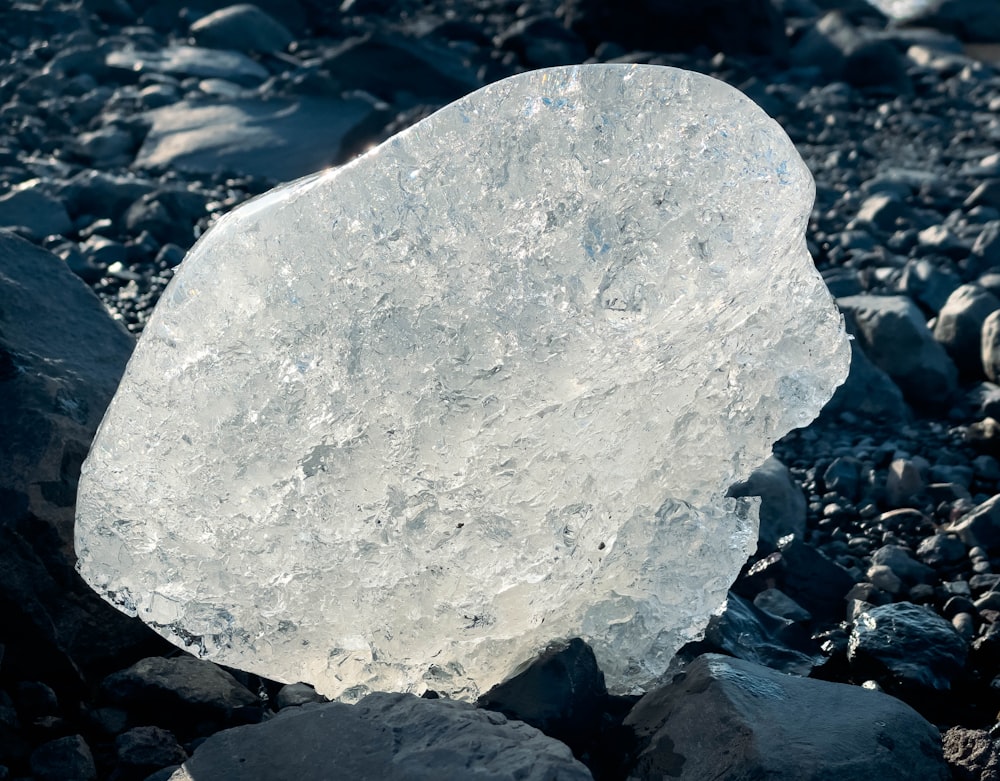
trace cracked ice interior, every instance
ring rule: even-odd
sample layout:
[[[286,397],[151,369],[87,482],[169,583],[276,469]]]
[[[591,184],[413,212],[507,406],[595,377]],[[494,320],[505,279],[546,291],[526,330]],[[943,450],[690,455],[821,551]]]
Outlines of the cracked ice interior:
[[[698,636],[756,543],[756,507],[723,495],[768,456],[773,440],[811,420],[847,374],[849,351],[840,317],[807,252],[803,235],[813,199],[812,178],[781,128],[738,91],[704,75],[656,66],[594,65],[534,71],[488,86],[450,105],[350,164],[282,186],[226,215],[190,252],[147,326],[85,464],[76,529],[80,573],[104,597],[197,655],[280,680],[310,682],[327,695],[352,700],[371,690],[436,691],[468,699],[487,689],[555,639],[580,636],[592,644],[612,691],[635,691],[663,672],[678,646]]]

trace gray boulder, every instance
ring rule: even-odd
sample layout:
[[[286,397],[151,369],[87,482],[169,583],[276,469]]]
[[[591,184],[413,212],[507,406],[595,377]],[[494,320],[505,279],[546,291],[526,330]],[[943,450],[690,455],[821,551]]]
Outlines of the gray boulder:
[[[844,412],[848,412],[870,418],[881,418],[888,421],[906,421],[912,419],[912,412],[904,400],[902,392],[889,375],[873,363],[859,346],[856,340],[851,341],[851,361],[848,378],[836,391],[831,399],[824,408],[822,414],[827,418]]]
[[[133,347],[133,339],[121,325],[113,321],[95,295],[56,256],[6,232],[0,230],[0,443],[0,503],[4,521],[0,526],[0,599],[11,644],[31,641],[31,646],[19,650],[25,660],[38,665],[37,676],[57,687],[80,684],[80,676],[93,667],[102,667],[122,653],[141,647],[154,654],[161,645],[144,626],[113,609],[81,582],[74,572],[73,527],[79,470]]]
[[[198,46],[226,49],[230,48],[245,52],[272,52],[285,50],[293,40],[292,33],[282,24],[255,5],[247,4],[237,4],[216,11],[203,17],[191,25],[190,32]]]
[[[454,701],[421,699],[407,694],[373,693],[354,705],[335,702],[284,709],[276,718],[259,725],[231,729],[211,736],[170,780],[226,779],[230,781],[327,781],[334,778],[391,781],[436,781],[447,778],[473,778],[484,781],[587,781],[592,778],[586,767],[574,759],[568,747],[521,722],[511,721],[501,714]]]
[[[980,337],[981,360],[984,373],[988,379],[994,382],[1000,381],[1000,309],[990,313],[983,322]]]
[[[906,24],[916,27],[929,27],[938,29],[970,42],[993,42],[1000,41],[1000,5],[994,0],[938,0],[938,2],[927,3],[921,11],[907,18]]]
[[[623,723],[635,733],[639,749],[628,779],[670,778],[679,781],[702,781],[706,779],[766,779],[770,781],[897,781],[948,781],[951,775],[943,759],[939,732],[908,705],[890,696],[858,687],[786,675],[753,663],[708,653],[695,660],[673,683],[647,694],[632,710]]]
[[[983,372],[982,351],[982,334],[984,322],[990,314],[1000,309],[1000,300],[986,289],[974,284],[964,284],[952,292],[939,312],[933,333],[935,338],[945,349],[951,357],[962,375],[971,378],[982,379]]]
[[[957,372],[954,364],[928,328],[924,317],[914,303],[904,296],[878,296],[866,294],[841,298],[836,301],[844,313],[848,331],[855,337],[869,359],[891,377],[909,401],[917,405],[930,406],[947,403],[954,395],[957,385]]]
[[[771,456],[752,473],[747,481],[732,486],[727,495],[734,497],[761,496],[759,540],[773,548],[781,538],[791,533],[804,538],[806,527],[807,503],[801,488],[793,479],[787,467],[777,457]]]
[[[66,234],[73,225],[62,202],[44,193],[37,186],[12,191],[0,197],[0,228],[25,227],[38,237],[42,237],[52,234]]]
[[[134,167],[176,169],[204,173],[231,171],[283,181],[300,177],[345,160],[352,147],[352,142],[370,134],[372,122],[380,126],[379,113],[368,100],[302,97],[267,100],[256,98],[238,99],[219,104],[182,102],[148,112],[151,128],[134,162]]]

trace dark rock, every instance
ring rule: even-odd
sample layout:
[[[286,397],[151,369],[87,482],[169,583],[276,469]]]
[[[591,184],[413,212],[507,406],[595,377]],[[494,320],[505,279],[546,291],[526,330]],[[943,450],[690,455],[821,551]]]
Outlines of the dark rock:
[[[911,708],[893,697],[851,686],[785,675],[748,662],[707,654],[696,660],[671,684],[647,694],[626,718],[625,724],[635,732],[637,746],[628,779],[666,778],[695,781],[707,779],[767,779],[771,781],[799,781],[806,779],[849,781],[909,781],[914,778],[949,781],[949,770],[943,759],[938,731]]]
[[[37,186],[12,191],[0,197],[0,228],[24,226],[37,236],[42,237],[52,234],[66,234],[71,230],[72,223],[62,202],[44,193]]]
[[[148,723],[185,733],[192,730],[197,734],[208,734],[221,726],[233,725],[240,722],[239,711],[245,707],[258,705],[258,698],[235,680],[231,674],[210,662],[184,655],[172,658],[152,657],[141,660],[129,668],[108,676],[102,683],[102,691],[111,704],[123,706],[147,719]]]
[[[761,496],[759,539],[769,547],[774,547],[780,538],[793,534],[803,537],[806,527],[806,500],[799,485],[795,482],[786,466],[774,456],[770,456],[751,475],[747,481],[732,486],[726,496],[734,497]]]
[[[980,546],[988,550],[1000,548],[1000,495],[995,495],[958,519],[948,527],[948,531],[954,533],[968,546]]]
[[[118,175],[87,169],[74,176],[60,188],[60,193],[71,216],[89,215],[94,218],[107,218],[118,220],[129,205],[156,188],[156,183],[130,175]]]
[[[983,371],[988,379],[994,382],[1000,381],[1000,310],[989,313],[983,322],[981,333],[981,359]]]
[[[524,18],[516,21],[496,39],[496,47],[515,52],[524,64],[532,68],[551,67],[581,63],[590,56],[587,47],[577,35],[563,25],[555,17],[543,16]]]
[[[270,76],[266,69],[245,55],[236,52],[180,45],[172,45],[153,51],[142,51],[135,49],[126,49],[109,52],[105,62],[109,68],[136,74],[147,72],[167,74],[182,77],[213,78],[225,79],[239,85],[256,86]]]
[[[900,291],[918,302],[931,312],[936,313],[943,307],[948,298],[962,283],[960,277],[952,271],[940,268],[926,259],[909,260],[901,272],[898,285]]]
[[[981,378],[983,370],[982,357],[982,330],[984,321],[991,313],[1000,309],[1000,299],[978,285],[968,284],[960,287],[951,294],[939,313],[934,330],[934,337],[947,351],[963,375],[972,378]]]
[[[837,303],[844,313],[848,331],[856,338],[868,357],[891,377],[909,400],[916,404],[935,405],[948,402],[955,392],[957,381],[957,373],[954,365],[941,345],[935,340],[919,310],[907,297],[860,295],[838,299]]]
[[[301,682],[285,685],[279,690],[275,698],[275,704],[279,709],[290,707],[300,706],[309,703],[319,703],[328,701],[327,698],[317,692],[312,686]]]
[[[967,644],[950,623],[930,610],[907,602],[900,602],[870,608],[856,618],[850,637],[848,657],[855,675],[862,679],[874,679],[887,690],[905,694],[927,690],[948,691],[952,680],[964,667],[968,652]]]
[[[16,703],[18,711],[22,718],[29,721],[51,716],[56,716],[59,712],[59,706],[58,699],[54,691],[46,684],[39,681],[20,681],[16,688]]]
[[[968,254],[970,248],[968,244],[960,238],[945,225],[933,225],[919,232],[917,238],[918,246],[923,254],[945,256],[953,259],[957,259]]]
[[[967,208],[971,208],[977,206],[987,206],[1000,209],[1000,180],[996,179],[992,179],[978,185],[969,196],[964,203]]]
[[[427,700],[404,694],[375,693],[367,696],[355,706],[334,702],[287,709],[263,724],[233,729],[214,735],[202,744],[184,766],[188,778],[236,781],[287,778],[299,781],[326,781],[331,778],[360,779],[432,779],[473,777],[486,781],[516,778],[528,781],[584,781],[592,778],[585,766],[573,759],[569,748],[521,722],[509,721],[504,715],[455,701],[441,699]]]
[[[924,490],[925,482],[918,467],[909,459],[894,459],[889,466],[886,477],[886,501],[892,507],[901,507],[906,506],[918,495]]]
[[[187,754],[170,731],[154,726],[139,726],[124,732],[115,739],[115,749],[119,765],[118,770],[123,781],[139,781],[156,771],[169,766],[175,766],[187,760]]]
[[[31,770],[37,781],[96,781],[97,773],[93,756],[88,745],[80,735],[72,735],[47,742],[41,745],[32,753],[30,761]]]
[[[913,559],[908,550],[898,545],[885,545],[875,551],[871,558],[873,564],[888,567],[902,582],[907,587],[920,583],[929,583],[933,581],[935,574],[934,570],[929,566]]]
[[[925,563],[933,567],[955,564],[963,561],[967,555],[967,545],[955,535],[939,533],[926,538],[919,545],[916,552],[918,557]]]
[[[823,483],[828,491],[833,491],[853,502],[858,500],[860,495],[861,479],[860,475],[861,463],[857,458],[847,456],[835,458],[823,473]]]
[[[943,0],[930,4],[907,19],[906,24],[918,27],[929,27],[941,30],[968,42],[993,42],[1000,41],[1000,7],[992,0]]]
[[[895,194],[880,193],[870,196],[863,201],[857,215],[857,221],[870,224],[883,231],[892,232],[896,229],[898,220],[910,218],[912,210]]]
[[[844,412],[849,412],[867,417],[899,422],[911,419],[912,413],[904,400],[901,390],[886,373],[872,362],[858,345],[857,340],[851,340],[851,362],[848,378],[836,391],[823,410],[823,418],[829,418]]]
[[[830,620],[842,620],[845,607],[845,596],[855,583],[854,577],[845,569],[822,553],[796,537],[790,535],[779,541],[777,551],[753,565],[746,573],[747,584],[759,583],[778,588],[818,618]]]
[[[953,727],[943,733],[942,738],[944,756],[952,771],[954,781],[988,781],[992,779],[1000,778],[1000,741],[992,737],[988,731],[961,727]]]
[[[81,670],[104,674],[124,650],[162,647],[145,627],[111,608],[79,580],[73,571],[73,527],[75,495],[80,468],[96,428],[114,392],[134,343],[128,333],[111,319],[95,295],[55,256],[0,230],[0,410],[0,442],[0,505],[4,510],[4,523],[0,525],[0,609],[5,617],[5,634],[15,639],[7,649],[5,669],[17,669],[24,679],[42,679],[54,687],[79,684]]]
[[[1000,456],[1000,421],[991,417],[987,417],[982,420],[971,423],[965,429],[965,441],[972,445],[978,452]]]
[[[971,251],[977,270],[984,271],[1000,267],[1000,221],[992,221],[985,224],[973,244]]]
[[[705,641],[695,644],[696,651],[717,651],[784,672],[799,675],[808,675],[821,664],[822,657],[806,631],[794,620],[773,615],[734,593],[730,593],[723,611],[711,619],[705,633]]]
[[[753,603],[756,607],[773,616],[795,622],[803,622],[811,620],[811,614],[778,589],[768,588],[757,594],[754,598]]]
[[[191,25],[190,32],[196,43],[202,47],[225,49],[235,49],[246,52],[272,52],[285,50],[293,40],[293,35],[285,26],[255,5],[247,4],[236,4],[216,11],[203,17]]]
[[[123,128],[109,125],[94,131],[81,133],[72,144],[72,149],[76,156],[91,165],[100,166],[126,165],[130,162],[137,146],[131,132]]]
[[[447,102],[463,96],[480,86],[479,80],[467,64],[451,50],[435,46],[430,41],[378,34],[371,34],[348,39],[322,55],[320,64],[343,89],[357,88],[363,83],[365,90],[398,106],[409,106],[425,102]],[[363,82],[359,82],[359,74],[364,74]]]
[[[622,0],[611,6],[601,0],[564,0],[559,10],[566,24],[582,37],[592,49],[603,41],[614,41],[627,49],[663,52],[687,51],[702,45],[713,51],[741,54],[783,55],[788,51],[783,20],[770,0],[709,0],[696,4],[679,0]]]
[[[831,81],[843,80],[857,87],[883,86],[892,88],[898,92],[910,92],[912,88],[902,56],[890,42],[876,38],[855,27],[840,10],[828,13],[811,25],[792,48],[790,57],[793,64],[800,67],[816,67]],[[895,216],[887,212],[882,217],[883,223],[895,222]]]
[[[593,741],[600,728],[601,707],[607,695],[604,678],[591,648],[578,637],[566,643],[552,645],[537,658],[515,672],[505,681],[494,687],[477,701],[479,707],[501,713],[510,719],[522,721],[567,744],[578,756]]]
[[[270,100],[252,98],[232,100],[221,103],[179,103],[149,112],[150,130],[135,159],[134,167],[176,169],[200,173],[235,172],[282,181],[305,175],[345,160],[364,136],[371,138],[382,123],[382,115],[369,101],[358,98],[322,98],[301,97],[292,99],[278,98]]]

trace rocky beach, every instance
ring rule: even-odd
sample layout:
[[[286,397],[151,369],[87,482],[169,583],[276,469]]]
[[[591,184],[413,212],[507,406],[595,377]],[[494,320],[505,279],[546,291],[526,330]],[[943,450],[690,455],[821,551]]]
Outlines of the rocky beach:
[[[670,1],[500,0],[267,0],[235,7],[220,1],[78,0],[0,3],[0,617],[0,781],[435,778],[544,779],[1000,779],[1000,5],[990,0],[870,4],[861,0],[710,0],[697,5]],[[79,469],[137,338],[187,250],[222,214],[279,183],[345,162],[477,88],[527,70],[585,62],[660,64],[707,73],[738,88],[781,124],[815,176],[817,196],[807,235],[810,252],[853,336],[851,375],[814,423],[781,439],[769,460],[732,494],[762,496],[760,542],[701,641],[684,647],[663,682],[645,696],[609,694],[590,648],[579,639],[560,643],[473,706],[439,697],[375,693],[355,705],[328,703],[305,683],[283,684],[193,658],[103,602],[74,572],[73,523]]]

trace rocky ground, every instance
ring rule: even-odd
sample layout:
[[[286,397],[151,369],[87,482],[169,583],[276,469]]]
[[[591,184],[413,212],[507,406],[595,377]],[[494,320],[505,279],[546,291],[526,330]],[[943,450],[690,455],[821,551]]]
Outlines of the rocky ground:
[[[1000,778],[1000,396],[1000,19],[992,0],[949,0],[903,26],[861,0],[713,0],[697,4],[662,2],[415,0],[269,0],[216,14],[222,1],[80,0],[0,4],[0,275],[0,779],[165,779],[200,746],[185,770],[193,778],[465,777],[475,767],[479,778]],[[609,697],[585,644],[557,648],[475,709],[428,699],[375,695],[360,706],[322,705],[308,686],[275,684],[183,656],[101,603],[72,573],[72,510],[79,467],[132,344],[185,251],[219,215],[274,184],[344,160],[478,86],[527,69],[586,61],[664,63],[709,73],[742,89],[784,126],[817,178],[817,201],[809,233],[810,248],[856,339],[851,378],[817,422],[778,443],[775,456],[741,491],[763,495],[761,544],[702,643],[683,649],[675,678],[644,699]]]

